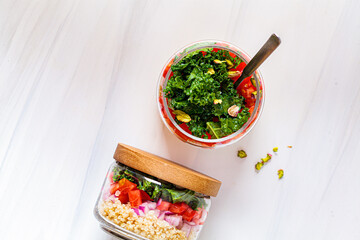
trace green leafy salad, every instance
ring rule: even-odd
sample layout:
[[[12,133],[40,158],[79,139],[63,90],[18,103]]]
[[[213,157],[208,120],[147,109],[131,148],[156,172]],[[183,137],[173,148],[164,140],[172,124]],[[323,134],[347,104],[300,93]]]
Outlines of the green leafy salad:
[[[235,70],[242,61],[238,56],[232,57],[227,50],[221,50],[215,51],[211,48],[206,48],[191,53],[187,55],[177,63],[172,65],[171,68],[173,75],[168,81],[164,92],[170,108],[176,116],[176,120],[179,125],[185,123],[194,136],[202,138],[210,138],[215,139],[224,137],[237,131],[246,123],[250,116],[249,109],[245,107],[244,97],[238,95],[233,83],[233,78],[240,76],[241,72]]]
[[[175,185],[158,179],[148,175],[144,173],[138,174],[137,171],[128,167],[118,165],[112,169],[113,173],[112,179],[115,183],[124,178],[137,185],[137,189],[145,191],[150,197],[153,201],[157,202],[160,198],[164,201],[172,203],[178,203],[185,202],[191,209],[195,210],[200,207],[204,207],[206,204],[203,198],[197,195],[194,191],[180,188]],[[160,183],[160,185],[153,182],[150,180],[154,180]],[[146,178],[142,176],[147,176]]]

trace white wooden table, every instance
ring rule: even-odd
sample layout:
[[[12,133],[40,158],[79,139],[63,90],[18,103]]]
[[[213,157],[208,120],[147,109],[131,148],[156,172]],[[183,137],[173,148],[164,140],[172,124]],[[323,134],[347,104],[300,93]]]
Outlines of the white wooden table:
[[[112,239],[98,227],[92,212],[97,196],[117,143],[122,142],[168,158],[219,179],[223,182],[219,195],[214,199],[208,219],[201,236],[201,240],[238,239],[265,240],[312,239],[360,240],[360,2],[355,0],[291,1],[287,0],[191,1],[70,0],[52,1],[38,0],[0,0],[0,239]],[[274,31],[282,38],[281,46],[260,69],[266,84],[266,104],[260,121],[247,137],[234,145],[215,150],[199,149],[181,142],[166,129],[159,117],[155,98],[157,81],[161,68],[171,54],[186,44],[202,39],[219,39],[231,42],[253,55]],[[257,174],[254,170],[255,163],[275,146],[279,146],[279,153]],[[235,155],[239,149],[245,149],[249,156],[242,160]],[[286,173],[282,180],[277,179],[277,171],[282,167]]]

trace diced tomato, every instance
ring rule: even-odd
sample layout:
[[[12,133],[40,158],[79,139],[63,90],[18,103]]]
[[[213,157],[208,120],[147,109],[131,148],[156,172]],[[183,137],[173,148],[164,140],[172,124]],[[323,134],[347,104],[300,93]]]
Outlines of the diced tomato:
[[[127,193],[132,190],[137,188],[137,185],[124,178],[122,179],[118,182],[119,184],[119,189],[117,189],[123,193]]]
[[[170,68],[173,63],[174,59],[172,59],[166,67],[163,73],[163,77],[165,78]]]
[[[137,188],[137,185],[124,178],[118,182],[111,184],[110,189],[110,194],[115,194],[115,193],[118,189],[120,192],[125,194],[132,190]]]
[[[209,140],[210,138],[211,140],[211,137],[210,133],[206,132],[206,134]]]
[[[245,106],[250,109],[250,108],[254,107],[256,102],[256,98],[254,97],[246,99],[245,100]]]
[[[244,68],[245,68],[247,64],[245,62],[241,62],[235,69],[236,70],[242,72]]]
[[[199,208],[196,212],[195,210],[195,215],[193,217],[192,222],[196,223],[195,224],[199,225],[202,212],[201,208],[200,210]]]
[[[118,196],[117,197],[123,205],[124,204],[125,204],[129,202],[129,200],[128,193],[122,193]]]
[[[128,195],[130,203],[132,207],[137,207],[142,204],[141,195],[141,194],[140,190],[132,190],[128,192]]]
[[[142,203],[143,202],[151,200],[151,198],[145,191],[141,190],[140,190]]]
[[[252,98],[252,93],[257,89],[253,90],[255,89],[252,87],[248,88],[241,88],[240,91],[242,96],[246,99]]]
[[[115,194],[115,192],[119,189],[119,185],[117,181],[116,183],[111,184],[110,187],[110,194],[113,194],[111,195]]]
[[[190,134],[191,134],[191,130],[190,132],[189,128],[186,123],[181,123],[179,126],[185,131]]]
[[[250,107],[249,110],[250,114],[252,114],[254,110],[254,105]]]
[[[251,82],[251,77],[247,77],[249,78],[245,78],[239,85],[240,93],[244,98],[250,98],[252,92],[256,91],[256,87],[253,86]]]
[[[229,51],[229,55],[233,58],[237,57],[236,56],[235,54]]]
[[[156,209],[164,211],[168,211],[170,207],[172,204],[170,202],[162,201],[160,205],[156,207]]]
[[[111,184],[114,183],[113,178],[114,173],[112,171],[109,175],[109,177],[108,177]]]
[[[192,220],[196,213],[196,211],[192,210],[189,206],[188,210],[187,208],[186,211],[182,214],[183,220],[189,221],[190,222]]]
[[[232,71],[239,71],[241,74],[238,76],[231,78],[234,82],[240,77],[242,73],[244,68],[245,68],[246,64],[245,62],[241,62],[235,69],[229,69]]]
[[[244,81],[240,84],[238,89],[237,90],[239,94],[245,98],[246,106],[246,107],[250,108],[255,105],[256,100],[254,95],[252,93],[257,90],[256,89],[255,86],[252,85],[251,81],[251,77],[247,77],[249,78],[244,79]]]
[[[189,207],[186,203],[182,202],[181,203],[177,203],[171,204],[170,209],[169,207],[169,211],[170,211],[176,214],[181,214],[186,211]]]

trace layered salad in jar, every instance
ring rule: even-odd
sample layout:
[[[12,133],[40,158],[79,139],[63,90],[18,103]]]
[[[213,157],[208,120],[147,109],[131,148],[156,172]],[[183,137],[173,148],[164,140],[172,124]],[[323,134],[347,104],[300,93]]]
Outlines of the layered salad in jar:
[[[110,168],[102,193],[101,199],[98,204],[98,207],[100,215],[118,226],[146,239],[176,239],[180,240],[191,239],[196,239],[206,218],[208,209],[210,204],[210,198],[200,193],[185,189],[136,170],[115,161]]]

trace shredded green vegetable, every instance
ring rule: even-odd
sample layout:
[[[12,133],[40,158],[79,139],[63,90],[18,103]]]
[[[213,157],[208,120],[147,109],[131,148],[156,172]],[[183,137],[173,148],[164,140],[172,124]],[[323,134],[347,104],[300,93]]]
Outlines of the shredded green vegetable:
[[[177,63],[171,66],[174,75],[170,78],[164,91],[166,98],[168,98],[170,108],[174,110],[180,110],[187,114],[191,117],[191,121],[185,123],[193,135],[202,138],[208,138],[207,132],[214,139],[224,137],[237,131],[245,124],[250,116],[249,109],[245,107],[243,97],[238,95],[231,79],[230,73],[229,68],[235,68],[243,61],[239,58],[230,56],[229,52],[225,50],[220,50],[215,52],[210,48],[206,48],[189,54],[182,59]],[[241,110],[235,117],[229,116],[228,109],[234,105],[238,106]]]

